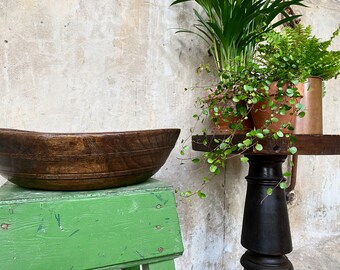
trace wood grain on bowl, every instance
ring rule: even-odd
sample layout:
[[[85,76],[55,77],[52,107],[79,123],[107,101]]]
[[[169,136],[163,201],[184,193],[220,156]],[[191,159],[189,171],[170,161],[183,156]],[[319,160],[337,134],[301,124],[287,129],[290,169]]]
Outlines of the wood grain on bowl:
[[[0,174],[12,182],[23,187],[52,190],[85,190],[107,188],[129,185],[145,181],[158,171],[165,162],[174,146],[179,135],[180,129],[164,129],[118,132],[88,133],[48,133],[25,131],[10,129],[0,129]]]

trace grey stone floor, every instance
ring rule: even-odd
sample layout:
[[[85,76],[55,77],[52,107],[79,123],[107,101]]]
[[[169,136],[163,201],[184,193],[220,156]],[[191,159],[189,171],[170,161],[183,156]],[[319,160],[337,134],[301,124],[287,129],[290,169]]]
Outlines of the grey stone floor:
[[[293,250],[293,252],[287,255],[294,266],[294,270],[340,270],[340,234],[339,236],[325,240],[323,240],[320,242],[311,243],[310,246],[302,247]]]

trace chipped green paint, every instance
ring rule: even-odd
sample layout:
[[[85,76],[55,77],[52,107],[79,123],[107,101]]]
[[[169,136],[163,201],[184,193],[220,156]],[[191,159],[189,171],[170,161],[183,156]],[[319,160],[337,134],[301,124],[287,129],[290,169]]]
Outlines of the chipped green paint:
[[[131,267],[122,269],[123,270],[140,270],[140,267],[138,266],[133,266],[135,267]]]
[[[172,189],[153,179],[144,183],[133,186],[106,190],[79,192],[48,192],[23,189],[11,184],[7,184],[0,189],[0,242],[4,248],[0,254],[1,269],[11,270],[24,269],[55,269],[131,269],[137,264],[144,265],[142,269],[164,269],[162,268],[152,268],[154,264],[160,261],[171,261],[183,252],[183,248],[178,221],[176,206]],[[175,268],[163,268],[167,270]]]
[[[62,229],[61,222],[60,214],[58,213],[57,215],[56,213],[54,214],[56,221],[57,219],[58,226],[61,230]]]
[[[148,266],[143,267],[143,270],[175,270],[174,262],[172,261],[163,261],[165,262],[160,262],[152,264],[146,265]]]
[[[69,237],[71,237],[76,234],[76,233],[80,231],[80,229],[78,229],[76,230],[69,235]]]

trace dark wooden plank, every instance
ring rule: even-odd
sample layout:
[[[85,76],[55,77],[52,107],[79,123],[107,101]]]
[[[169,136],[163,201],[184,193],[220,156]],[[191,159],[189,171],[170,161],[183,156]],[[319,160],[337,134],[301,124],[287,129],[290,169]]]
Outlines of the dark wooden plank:
[[[297,155],[340,155],[340,135],[295,135],[297,140],[293,145],[298,149]],[[286,150],[290,147],[289,139],[285,138],[281,138],[277,140],[274,140],[270,138],[265,138],[259,141],[263,146],[263,150],[260,152],[252,148],[245,152],[246,154],[275,155],[286,155],[290,153]],[[208,136],[201,135],[197,135],[192,137],[192,146],[193,150],[206,152],[211,150],[218,146],[218,143],[214,142],[214,138],[219,139],[227,138],[229,135],[206,135]],[[242,134],[236,134],[233,139],[233,143],[236,144],[243,141],[246,137],[246,136]],[[202,143],[205,138],[207,138],[209,144],[205,147]]]

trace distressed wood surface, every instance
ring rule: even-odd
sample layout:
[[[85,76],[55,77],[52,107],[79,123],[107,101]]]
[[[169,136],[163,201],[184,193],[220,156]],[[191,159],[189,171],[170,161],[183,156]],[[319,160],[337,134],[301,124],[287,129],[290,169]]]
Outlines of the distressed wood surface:
[[[175,270],[175,266],[173,261],[171,260],[172,261],[167,261],[155,263],[147,265],[144,268],[143,266],[143,270]]]
[[[12,184],[7,184],[0,189],[0,241],[3,249],[0,255],[1,269],[11,270],[26,269],[92,269],[96,268],[113,269],[132,267],[138,263],[143,264],[155,263],[161,260],[171,260],[183,253],[183,248],[174,197],[172,190],[153,178],[142,184],[114,189],[85,192],[42,192],[30,190],[26,190]]]
[[[297,155],[340,155],[340,135],[295,135],[297,140],[293,145],[298,149]],[[248,149],[244,154],[257,154],[261,155],[265,154],[276,155],[289,155],[288,149],[291,145],[289,143],[289,139],[285,138],[279,138],[278,140],[274,140],[270,138],[265,138],[258,141],[263,145],[263,151],[258,151],[254,148]],[[197,135],[192,137],[192,148],[197,151],[208,151],[217,147],[218,143],[214,142],[214,139],[221,139],[226,138],[230,135],[211,135],[205,136],[201,135]],[[233,143],[236,144],[246,139],[246,136],[242,134],[236,134],[233,139]],[[208,140],[207,146],[203,145],[202,143],[204,139]]]
[[[31,188],[53,190],[88,190],[115,187],[138,183],[146,180],[158,171],[165,162],[174,146],[179,135],[180,129],[165,129],[119,132],[93,133],[46,133],[7,129],[0,129],[0,174],[12,182],[21,186]]]

